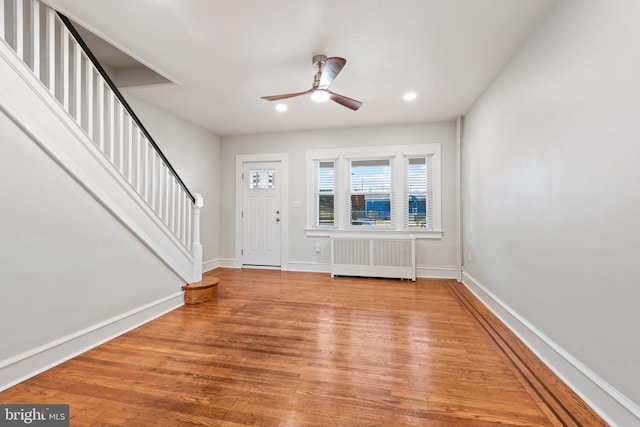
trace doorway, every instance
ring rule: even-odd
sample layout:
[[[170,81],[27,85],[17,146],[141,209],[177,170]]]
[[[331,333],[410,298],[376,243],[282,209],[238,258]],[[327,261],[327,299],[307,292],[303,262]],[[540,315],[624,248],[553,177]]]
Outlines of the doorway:
[[[288,250],[287,243],[288,229],[287,200],[288,196],[287,167],[287,154],[273,154],[271,155],[237,155],[236,166],[237,177],[236,184],[236,211],[238,218],[236,225],[236,259],[235,266],[243,268],[256,267],[260,268],[287,269]]]

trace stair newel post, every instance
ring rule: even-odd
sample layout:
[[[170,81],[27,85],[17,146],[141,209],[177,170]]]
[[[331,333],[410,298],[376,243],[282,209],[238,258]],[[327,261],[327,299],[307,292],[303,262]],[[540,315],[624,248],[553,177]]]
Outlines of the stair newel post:
[[[198,282],[202,280],[202,260],[203,256],[202,251],[202,246],[200,240],[200,211],[204,204],[203,197],[197,193],[194,196],[195,200],[192,213],[192,241],[191,250],[194,257],[193,274],[193,278],[192,283]]]

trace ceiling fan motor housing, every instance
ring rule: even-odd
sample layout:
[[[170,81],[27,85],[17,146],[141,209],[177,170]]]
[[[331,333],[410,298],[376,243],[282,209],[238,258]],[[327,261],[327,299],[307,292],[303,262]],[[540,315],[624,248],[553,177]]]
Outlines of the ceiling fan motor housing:
[[[313,65],[320,67],[326,62],[327,58],[325,55],[315,55],[314,57],[313,55],[312,61]]]

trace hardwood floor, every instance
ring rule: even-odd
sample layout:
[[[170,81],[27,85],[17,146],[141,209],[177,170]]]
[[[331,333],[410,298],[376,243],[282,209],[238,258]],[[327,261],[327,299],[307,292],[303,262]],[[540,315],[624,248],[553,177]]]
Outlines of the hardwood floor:
[[[221,279],[216,300],[197,305],[185,306],[1,393],[0,403],[70,403],[71,426],[412,426],[597,426],[606,424],[522,345],[464,286],[454,281],[419,279],[415,282],[356,278],[330,278],[329,274],[250,270],[217,269],[209,273]]]

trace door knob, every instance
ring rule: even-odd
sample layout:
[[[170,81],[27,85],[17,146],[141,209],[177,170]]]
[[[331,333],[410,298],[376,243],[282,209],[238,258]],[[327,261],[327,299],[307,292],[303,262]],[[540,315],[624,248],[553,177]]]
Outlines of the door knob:
[[[280,217],[276,217],[275,221],[276,219],[276,222],[280,222]]]

